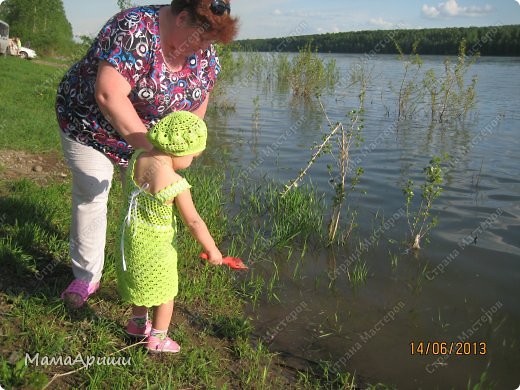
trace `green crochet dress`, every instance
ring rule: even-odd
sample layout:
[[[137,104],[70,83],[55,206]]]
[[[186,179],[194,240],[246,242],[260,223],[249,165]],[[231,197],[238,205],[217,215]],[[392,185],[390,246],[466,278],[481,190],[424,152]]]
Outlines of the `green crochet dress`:
[[[121,221],[116,251],[119,255],[116,264],[116,268],[119,293],[124,301],[140,306],[152,307],[168,302],[176,296],[178,291],[177,258],[175,239],[177,229],[175,216],[173,212],[173,206],[164,203],[191,187],[185,179],[181,179],[153,195],[138,186],[134,180],[134,171],[136,160],[144,150],[137,150],[129,163],[126,175],[125,200],[125,212],[121,217]]]

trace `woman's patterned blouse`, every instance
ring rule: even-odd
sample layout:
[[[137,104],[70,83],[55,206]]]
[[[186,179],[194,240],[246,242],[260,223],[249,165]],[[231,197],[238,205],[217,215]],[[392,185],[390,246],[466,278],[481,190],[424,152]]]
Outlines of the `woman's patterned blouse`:
[[[111,64],[132,85],[129,98],[142,122],[149,129],[164,116],[174,111],[194,111],[202,104],[213,87],[217,76],[221,70],[219,61],[213,45],[190,56],[181,70],[176,72],[170,71],[163,57],[159,32],[159,9],[163,6],[142,6],[123,11],[109,20],[101,30],[85,57],[71,67],[65,75],[58,88],[56,104],[56,109],[59,125],[63,132],[73,139],[100,151],[117,164],[126,166],[134,150],[118,133],[102,114],[95,98],[95,86],[99,61],[104,60]]]

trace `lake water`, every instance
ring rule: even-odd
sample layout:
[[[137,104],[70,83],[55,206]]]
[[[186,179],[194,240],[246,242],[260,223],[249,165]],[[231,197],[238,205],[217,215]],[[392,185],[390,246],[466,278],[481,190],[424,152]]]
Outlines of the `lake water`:
[[[355,289],[343,272],[331,287],[327,275],[353,255],[348,248],[309,252],[305,257],[298,275],[293,277],[294,264],[279,260],[281,280],[277,289],[281,302],[265,299],[247,311],[254,319],[258,336],[272,335],[271,350],[284,352],[295,362],[330,360],[338,370],[349,370],[374,383],[381,382],[401,389],[466,388],[470,377],[473,385],[485,371],[499,389],[516,389],[520,384],[520,210],[520,58],[481,58],[468,72],[478,76],[476,109],[464,125],[429,128],[429,122],[421,117],[398,124],[397,130],[381,135],[395,123],[397,102],[389,84],[397,86],[403,75],[403,65],[392,56],[377,56],[366,63],[372,70],[372,80],[367,91],[363,146],[352,156],[360,158],[364,173],[359,186],[366,194],[353,196],[348,203],[357,208],[359,225],[356,235],[363,240],[372,234],[376,213],[389,218],[403,206],[402,186],[409,178],[419,183],[423,178],[422,170],[433,156],[446,152],[455,157],[442,195],[435,203],[433,213],[439,216],[439,225],[432,230],[429,241],[418,253],[398,252],[398,246],[389,244],[387,239],[403,240],[407,232],[404,218],[398,218],[394,226],[385,231],[379,244],[371,246],[363,257],[368,269],[368,280]],[[212,150],[227,150],[232,167],[245,167],[260,159],[264,150],[297,123],[301,123],[288,140],[282,143],[270,158],[264,158],[253,174],[285,182],[295,178],[311,157],[311,146],[320,140],[326,128],[325,118],[317,106],[292,99],[291,94],[266,87],[265,83],[236,79],[228,87],[228,100],[236,104],[236,111],[225,115],[208,115]],[[356,107],[357,86],[352,89],[337,88],[335,92],[323,95],[323,102],[332,121],[347,123],[346,113]],[[411,355],[410,343],[433,343],[459,341],[468,342],[466,356],[454,354],[461,345],[454,345],[453,353],[447,358],[433,355],[431,348],[427,356]],[[330,199],[332,193],[324,159],[311,169],[307,178]],[[361,57],[354,55],[331,55],[344,74]],[[424,69],[443,70],[443,57],[424,56]],[[254,126],[255,97],[258,101],[258,127]],[[397,257],[397,266],[392,267],[389,251]]]

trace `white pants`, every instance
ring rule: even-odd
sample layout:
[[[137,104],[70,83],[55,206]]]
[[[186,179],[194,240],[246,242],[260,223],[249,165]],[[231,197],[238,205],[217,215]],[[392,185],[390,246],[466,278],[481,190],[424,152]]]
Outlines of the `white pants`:
[[[90,147],[81,144],[67,137],[63,132],[59,129],[65,160],[72,173],[72,218],[70,230],[70,252],[74,277],[92,283],[98,282],[101,278],[104,261],[107,221],[107,203],[113,175],[114,167],[112,161],[102,153]],[[120,171],[123,178],[125,169]]]

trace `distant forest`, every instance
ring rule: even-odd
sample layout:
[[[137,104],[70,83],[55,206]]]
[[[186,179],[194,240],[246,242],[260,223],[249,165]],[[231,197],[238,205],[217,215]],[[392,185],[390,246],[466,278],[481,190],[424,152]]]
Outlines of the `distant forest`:
[[[366,31],[321,34],[264,39],[252,39],[236,41],[233,46],[233,50],[242,50],[272,52],[296,52],[310,42],[313,48],[322,53],[365,53],[370,55],[379,54],[398,54],[395,42],[399,44],[404,53],[411,53],[414,43],[418,42],[417,53],[421,54],[446,55],[457,55],[461,40],[466,39],[467,54],[479,54],[483,56],[520,56],[520,25],[501,26],[407,30],[388,30]]]

